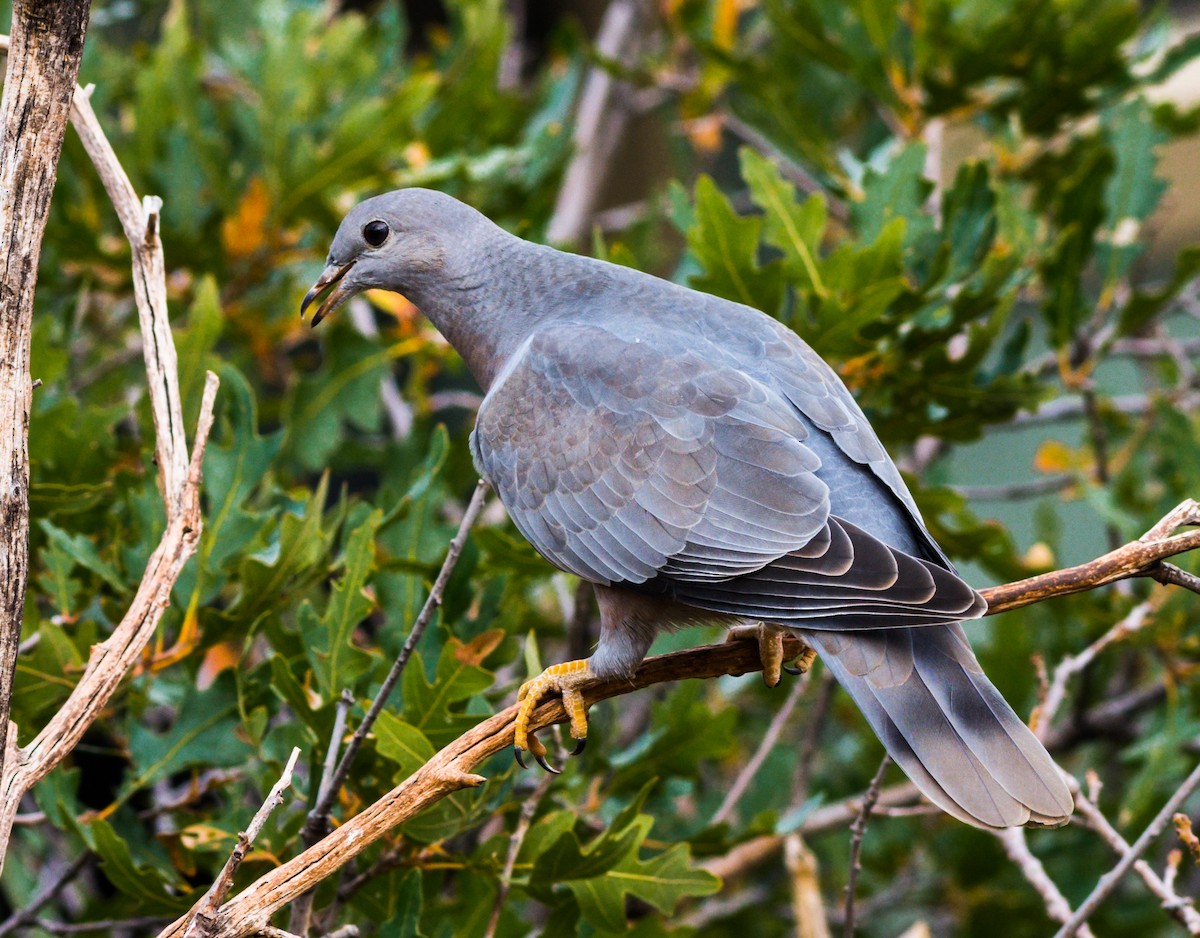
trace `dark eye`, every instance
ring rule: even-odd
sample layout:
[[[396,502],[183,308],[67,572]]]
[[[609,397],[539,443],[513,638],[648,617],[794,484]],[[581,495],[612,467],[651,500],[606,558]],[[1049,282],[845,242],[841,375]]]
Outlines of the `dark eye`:
[[[390,232],[389,227],[386,222],[379,220],[373,220],[364,225],[362,232],[364,239],[370,246],[377,247],[383,244]]]

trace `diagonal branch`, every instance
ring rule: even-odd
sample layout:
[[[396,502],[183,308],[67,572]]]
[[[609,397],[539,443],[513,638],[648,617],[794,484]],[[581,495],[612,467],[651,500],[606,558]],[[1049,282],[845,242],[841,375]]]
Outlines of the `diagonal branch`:
[[[1200,530],[1172,535],[1179,527],[1200,525],[1200,504],[1193,499],[1188,499],[1175,508],[1140,538],[1087,563],[980,591],[988,603],[988,614],[994,614],[1036,603],[1051,597],[1087,591],[1116,581],[1133,577],[1147,577],[1158,578],[1160,566],[1165,559],[1200,547]]]
[[[517,706],[513,706],[487,719],[445,747],[405,781],[294,858],[264,875],[222,908],[215,933],[218,938],[236,938],[260,932],[275,911],[302,895],[400,824],[457,791],[485,783],[486,779],[472,772],[486,759],[512,745]],[[1200,546],[1198,533],[1170,536],[1181,525],[1198,523],[1200,506],[1190,499],[1162,519],[1142,538],[1096,561],[1065,571],[983,591],[985,598],[1001,597],[991,611],[1016,608],[1058,595],[1084,591],[1126,576],[1141,575],[1164,558]],[[596,680],[581,688],[586,706],[666,681],[745,674],[762,670],[757,642],[736,640],[645,659],[631,678]],[[862,812],[863,798],[816,810],[801,829],[804,833],[845,825]],[[530,727],[536,729],[568,720],[560,700],[551,699],[536,709]],[[879,791],[879,804],[906,802],[916,796],[915,786],[905,784]],[[181,938],[194,913],[189,912],[161,932],[159,938]],[[797,658],[806,648],[797,638],[784,636],[784,660]],[[767,837],[757,855],[770,855],[782,845],[783,837]],[[1126,571],[1114,577],[1114,568]]]

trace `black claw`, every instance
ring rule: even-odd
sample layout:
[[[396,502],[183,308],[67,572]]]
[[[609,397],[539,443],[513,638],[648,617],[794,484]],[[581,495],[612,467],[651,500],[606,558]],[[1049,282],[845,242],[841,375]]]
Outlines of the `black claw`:
[[[586,745],[586,738],[582,738],[577,740],[575,747],[570,754],[573,756],[578,756],[584,752]]]
[[[554,775],[561,774],[561,770],[555,768],[550,765],[541,754],[536,754],[535,758],[539,765],[547,772]]]
[[[522,756],[522,749],[514,747],[514,752],[515,760],[522,769],[529,769]]]
[[[784,672],[794,676],[798,676],[804,673],[803,669],[790,665],[782,665],[781,668]]]

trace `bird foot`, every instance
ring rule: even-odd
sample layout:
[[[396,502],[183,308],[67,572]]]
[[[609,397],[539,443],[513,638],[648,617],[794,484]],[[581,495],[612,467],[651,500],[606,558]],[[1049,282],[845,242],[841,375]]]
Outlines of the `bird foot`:
[[[775,687],[780,683],[782,671],[797,676],[808,671],[816,658],[815,650],[807,647],[791,664],[785,664],[783,660],[784,638],[787,631],[766,622],[755,625],[731,627],[727,634],[726,641],[751,640],[757,642],[763,668],[762,672],[764,684],[768,687]]]
[[[521,753],[528,750],[543,769],[557,775],[561,770],[553,767],[546,760],[546,748],[529,729],[532,714],[545,696],[555,693],[560,694],[570,721],[569,735],[578,741],[571,755],[583,753],[588,729],[586,710],[579,687],[594,677],[586,660],[576,660],[553,665],[534,678],[521,685],[517,697],[520,708],[516,719],[514,739],[514,750],[517,763],[526,769]]]

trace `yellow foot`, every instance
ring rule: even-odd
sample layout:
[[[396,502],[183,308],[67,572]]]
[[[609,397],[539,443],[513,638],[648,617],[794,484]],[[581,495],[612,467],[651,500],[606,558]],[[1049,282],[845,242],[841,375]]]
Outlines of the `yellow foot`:
[[[525,769],[521,753],[528,750],[545,771],[557,774],[560,770],[553,768],[546,760],[546,748],[528,728],[534,711],[545,696],[555,693],[560,694],[570,721],[570,736],[578,741],[571,755],[578,755],[584,750],[588,728],[586,711],[579,687],[593,677],[586,660],[575,660],[554,665],[520,687],[517,698],[520,708],[516,719],[514,744],[516,761]]]
[[[776,687],[781,679],[781,672],[797,675],[807,672],[816,658],[814,649],[806,647],[799,657],[790,665],[783,664],[783,642],[785,631],[779,627],[765,623],[752,626],[735,626],[728,631],[726,641],[753,640],[758,643],[760,658],[763,665],[762,673],[764,682],[768,687]]]

